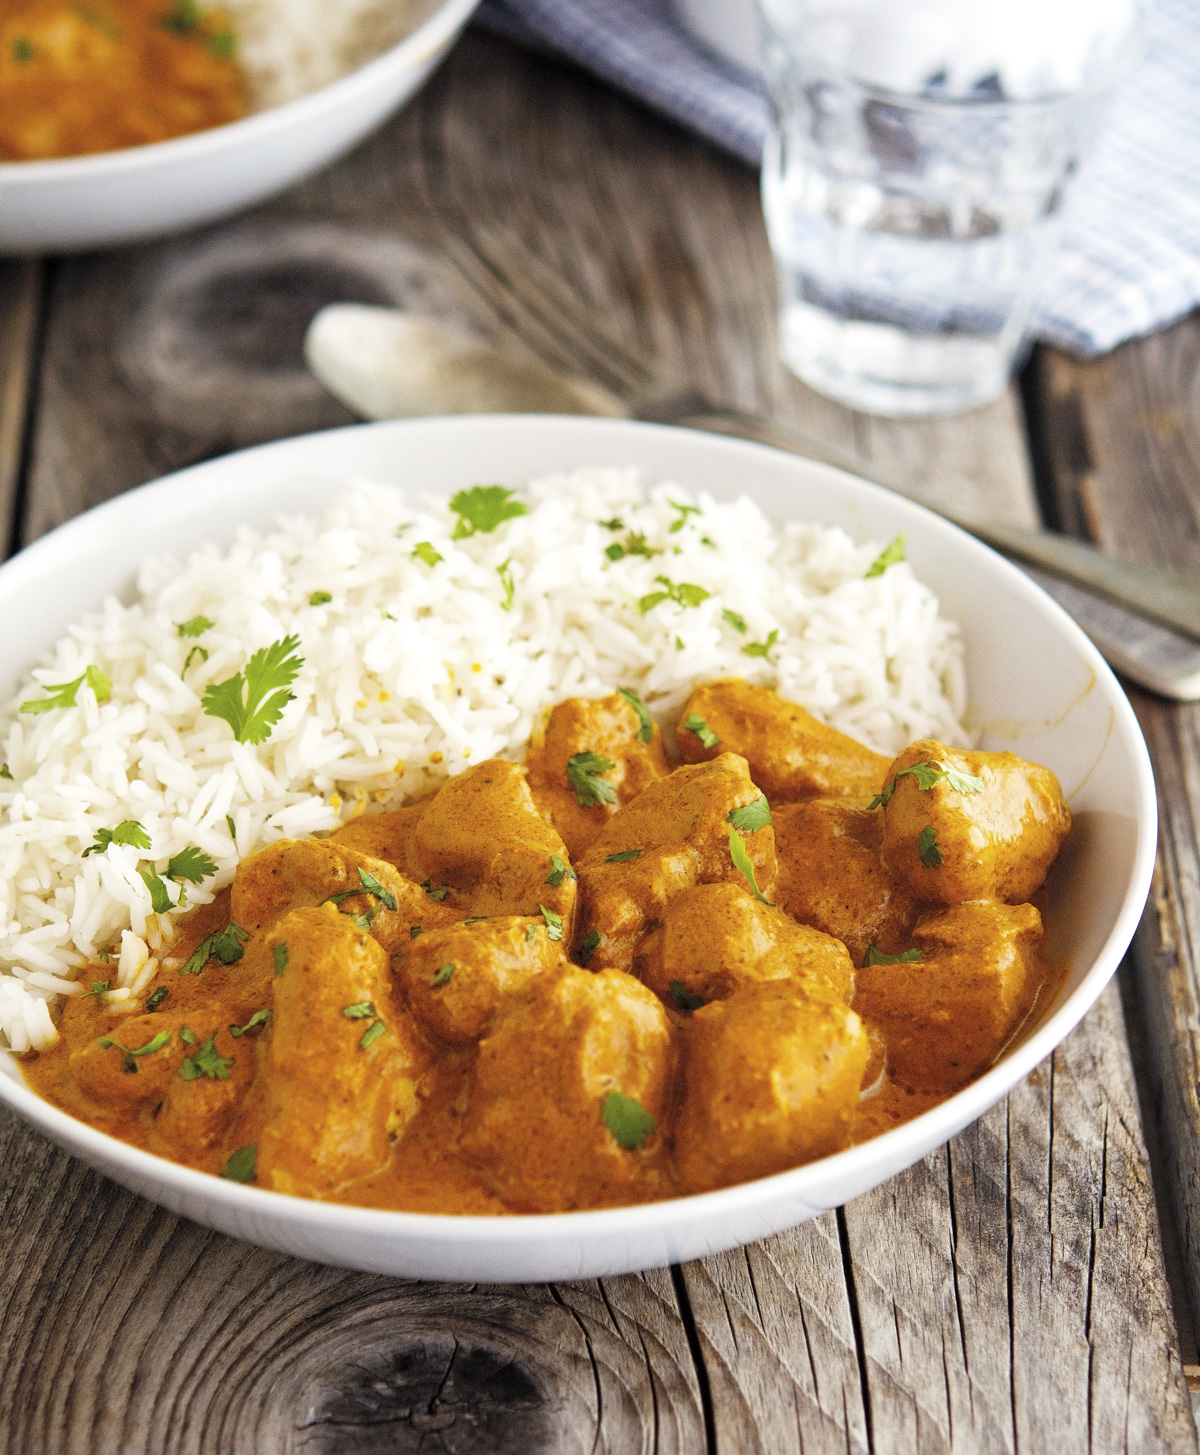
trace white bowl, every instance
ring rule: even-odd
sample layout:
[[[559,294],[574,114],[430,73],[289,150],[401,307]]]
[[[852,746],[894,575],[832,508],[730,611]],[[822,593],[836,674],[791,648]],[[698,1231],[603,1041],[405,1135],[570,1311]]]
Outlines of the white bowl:
[[[372,62],[312,94],[235,122],[160,143],[71,158],[0,164],[0,254],[74,251],[146,240],[209,222],[250,206],[312,173],[355,145],[417,91],[453,43],[480,0],[443,0],[409,36]]]
[[[296,1199],[199,1173],[123,1144],[51,1107],[27,1087],[11,1054],[0,1059],[0,1100],[91,1166],[179,1214],[250,1241],[328,1263],[403,1276],[486,1282],[537,1281],[599,1276],[691,1259],[772,1234],[860,1194],[913,1163],[978,1117],[1028,1073],[1074,1027],[1113,973],[1133,933],[1150,885],[1156,838],[1155,791],[1145,744],[1121,687],[1084,635],[1054,602],[1011,565],[962,532],[905,499],[831,468],[744,441],[625,421],[562,417],[476,416],[359,426],[268,445],[201,465],[125,494],[54,531],[0,568],[0,693],[5,695],[74,619],[112,593],[128,593],[138,561],[153,552],[186,552],[203,541],[229,542],[238,523],[269,524],[280,512],[320,510],[334,482],[355,474],[445,495],[483,479],[517,486],[532,476],[580,466],[638,466],[649,482],[669,478],[724,499],[747,493],[774,519],[807,518],[882,541],[906,531],[909,560],[965,631],[971,721],[987,748],[1011,748],[1054,769],[1072,806],[1076,825],[1053,876],[1049,924],[1054,950],[1069,965],[1065,986],[1045,1016],[986,1075],[938,1107],[870,1142],[781,1175],[703,1195],[629,1208],[546,1216],[460,1217],[391,1213]]]

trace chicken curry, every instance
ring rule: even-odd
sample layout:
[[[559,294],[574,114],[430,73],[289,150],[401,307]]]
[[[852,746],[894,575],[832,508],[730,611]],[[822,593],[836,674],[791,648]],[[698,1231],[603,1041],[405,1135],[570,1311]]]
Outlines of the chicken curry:
[[[493,759],[449,780],[433,795],[394,812],[359,817],[325,839],[276,842],[242,860],[230,889],[183,921],[173,956],[125,1011],[92,992],[68,1002],[55,1046],[26,1060],[26,1077],[45,1098],[104,1131],[181,1163],[284,1193],[371,1206],[439,1213],[542,1213],[634,1203],[708,1190],[779,1172],[847,1147],[930,1107],[984,1071],[1051,990],[1035,897],[1071,824],[1054,774],[1008,753],[966,751],[918,740],[891,763],[765,689],[729,679],[698,687],[682,711],[673,766],[659,730],[635,692],[561,703],[549,713],[523,767]]]
[[[59,0],[11,0],[0,15],[0,162],[27,161],[110,151],[164,140],[237,120],[248,112],[245,87],[227,14],[201,7],[193,0],[90,0],[67,4]]]

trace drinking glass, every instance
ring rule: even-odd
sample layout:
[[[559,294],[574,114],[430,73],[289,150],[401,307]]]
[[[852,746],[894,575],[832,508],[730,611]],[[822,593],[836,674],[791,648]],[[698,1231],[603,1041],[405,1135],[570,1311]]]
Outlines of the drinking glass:
[[[1137,52],[1142,16],[1141,0],[759,0],[764,72],[774,118],[764,157],[763,202],[780,288],[780,350],[785,363],[813,388],[855,407],[887,415],[928,415],[964,409],[1002,394],[1019,354],[1036,297],[1060,231],[1063,206],[1075,174],[1099,132],[1116,84]]]

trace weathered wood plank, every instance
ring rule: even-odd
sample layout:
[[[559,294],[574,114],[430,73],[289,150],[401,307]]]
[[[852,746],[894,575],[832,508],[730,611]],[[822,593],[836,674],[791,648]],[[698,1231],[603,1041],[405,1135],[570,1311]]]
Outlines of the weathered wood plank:
[[[0,263],[0,561],[14,548],[18,489],[20,481],[35,359],[36,338],[42,283],[42,265],[32,259]]]

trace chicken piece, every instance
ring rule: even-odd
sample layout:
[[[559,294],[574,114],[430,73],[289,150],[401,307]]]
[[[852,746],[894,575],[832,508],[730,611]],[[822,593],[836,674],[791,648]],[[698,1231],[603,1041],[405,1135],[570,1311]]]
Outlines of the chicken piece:
[[[676,1164],[685,1190],[699,1192],[774,1174],[846,1148],[869,1056],[868,1036],[859,1016],[841,1001],[807,993],[792,981],[745,985],[727,999],[706,1006],[691,1016],[684,1047],[683,1098],[676,1125]]]
[[[398,981],[419,1028],[434,1041],[459,1048],[471,1045],[487,1032],[498,1009],[524,990],[532,980],[564,962],[562,942],[550,940],[545,920],[509,916],[447,926],[427,933],[414,940],[398,971]]]
[[[637,710],[619,692],[599,699],[570,698],[558,704],[549,714],[543,736],[531,747],[527,763],[530,787],[538,807],[553,823],[574,859],[587,850],[619,807],[670,772],[658,724],[646,726]],[[607,769],[593,763],[595,792],[583,791],[589,802],[582,802],[567,773],[570,760],[584,754],[593,754],[611,764]]]
[[[788,702],[773,691],[735,678],[702,685],[694,691],[684,707],[676,737],[682,758],[690,763],[712,760],[719,752],[734,751],[747,759],[752,777],[773,805],[833,796],[870,797],[883,787],[889,761],[848,736],[825,725],[795,703]],[[697,717],[719,741],[707,748],[697,733],[682,726]]]
[[[662,1154],[663,1123],[673,1072],[672,1030],[662,1003],[638,981],[616,970],[594,974],[569,965],[560,973],[535,979],[528,995],[508,1005],[480,1047],[473,1090],[460,1145],[465,1157],[510,1206],[527,1212],[552,1212],[638,1201],[669,1190]],[[626,1099],[631,1100],[655,1121],[651,1128]],[[629,1145],[621,1145],[613,1126],[624,1132]]]
[[[671,898],[695,884],[728,882],[745,887],[747,882],[732,860],[729,814],[762,800],[742,757],[728,752],[712,762],[683,767],[648,787],[615,814],[578,866],[582,910],[575,945],[591,968],[632,969],[643,937],[657,927]],[[775,876],[774,833],[768,820],[757,830],[748,830],[742,835],[760,892],[769,897]]]
[[[380,944],[332,906],[295,909],[277,925],[271,939],[286,948],[283,968],[275,983],[274,1015],[267,1034],[260,1128],[240,1140],[257,1142],[257,1180],[259,1185],[299,1196],[326,1197],[349,1181],[381,1168],[388,1159],[392,1138],[402,1132],[416,1107],[418,1081],[429,1065],[409,1015],[394,1008],[389,993],[386,956]]]
[[[882,858],[884,827],[882,814],[867,811],[867,799],[830,798],[781,806],[773,811],[778,872],[774,896],[781,907],[801,923],[812,926],[843,941],[855,966],[863,964],[870,944],[890,954],[905,946],[919,911],[913,898],[889,873]]]
[[[888,774],[884,855],[888,867],[920,901],[948,905],[976,899],[996,899],[1011,903],[1025,903],[1042,883],[1070,827],[1071,817],[1053,772],[1010,753],[957,751],[931,739],[912,743],[892,764]]]
[[[404,877],[390,864],[331,841],[281,840],[246,858],[238,867],[232,887],[230,920],[253,936],[269,930],[292,910],[334,902],[343,915],[368,918],[371,932],[389,954],[407,945],[411,926],[445,923],[452,915],[410,880]]]
[[[329,841],[368,856],[388,862],[411,879],[416,866],[409,863],[413,833],[432,800],[430,795],[395,811],[375,814],[365,813],[345,824],[332,834]]]
[[[259,1039],[263,1034],[263,1023],[230,1022],[228,1010],[215,1008],[209,1017],[190,1015],[187,1028],[192,1038],[177,1075],[171,1078],[155,1120],[155,1133],[165,1141],[173,1156],[192,1163],[211,1161],[210,1171],[220,1171],[220,1150],[259,1068]],[[269,1003],[261,1008],[271,1014]]]
[[[760,902],[744,887],[731,883],[711,883],[683,890],[667,904],[661,929],[645,939],[634,969],[665,1002],[679,1009],[695,1009],[695,998],[705,1003],[726,998],[744,984],[791,979],[848,1002],[853,991],[854,970],[844,945],[830,936],[797,923],[780,910]]]
[[[82,1091],[106,1106],[132,1109],[161,1100],[189,1049],[179,1033],[190,1017],[186,1013],[154,1013],[133,1016],[113,1016],[110,1027],[72,1053],[68,1063],[71,1076]],[[218,1005],[210,1006],[210,1018],[221,1016]]]
[[[436,894],[446,890],[445,902],[456,919],[473,916],[538,915],[543,906],[562,916],[569,936],[577,888],[563,841],[537,810],[521,769],[511,762],[495,758],[447,781],[430,803],[414,831],[410,860],[416,873]]]
[[[941,911],[921,923],[912,934],[920,960],[863,968],[858,974],[854,1007],[884,1034],[890,1071],[899,1084],[921,1091],[951,1092],[988,1068],[1029,1008],[1043,974],[1038,960],[1043,928],[1037,908],[1028,904],[1012,906],[976,900]]]

